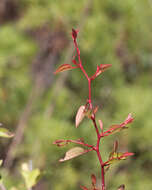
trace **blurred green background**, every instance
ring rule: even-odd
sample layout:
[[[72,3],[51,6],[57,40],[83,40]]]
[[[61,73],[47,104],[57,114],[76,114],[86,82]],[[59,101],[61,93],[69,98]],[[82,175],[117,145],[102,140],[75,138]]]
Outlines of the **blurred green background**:
[[[0,173],[4,179],[4,183],[8,190],[15,186],[17,190],[22,189],[26,189],[20,172],[21,163],[32,160],[33,168],[40,168],[42,172],[42,178],[34,188],[36,190],[78,190],[80,185],[90,186],[90,176],[93,172],[97,177],[100,184],[100,175],[99,164],[96,155],[92,152],[64,163],[57,162],[72,145],[68,147],[59,148],[51,144],[57,139],[77,139],[83,137],[86,142],[94,143],[96,140],[96,135],[91,122],[86,119],[77,130],[74,125],[75,115],[79,106],[85,104],[88,92],[87,83],[79,69],[62,73],[56,76],[53,73],[60,64],[67,63],[71,63],[73,49],[71,35],[71,28],[77,28],[80,30],[78,42],[81,50],[81,57],[85,68],[90,76],[96,69],[97,65],[102,64],[112,64],[112,67],[96,79],[93,84],[93,103],[101,108],[97,115],[97,119],[102,119],[104,125],[104,129],[108,128],[111,124],[116,124],[121,122],[127,117],[128,113],[132,113],[135,119],[130,128],[118,134],[106,137],[101,144],[101,149],[104,160],[107,158],[112,148],[113,140],[119,139],[120,151],[125,151],[134,152],[135,156],[127,160],[113,166],[106,174],[107,190],[115,190],[121,184],[126,184],[127,190],[152,190],[152,127],[151,123],[152,113],[152,0],[128,0],[124,1],[120,0],[115,1],[111,0],[102,1],[98,0],[78,0],[0,0],[0,110],[0,122],[7,128],[13,131],[17,130],[17,136],[15,136],[15,140],[1,139],[0,147],[1,151],[0,158],[5,161]]]

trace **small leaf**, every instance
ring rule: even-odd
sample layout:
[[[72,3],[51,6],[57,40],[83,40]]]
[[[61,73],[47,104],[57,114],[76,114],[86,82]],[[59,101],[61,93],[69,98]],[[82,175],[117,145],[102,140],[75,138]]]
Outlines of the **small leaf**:
[[[124,122],[119,125],[123,127],[126,125],[132,122],[134,119],[131,114],[132,113],[128,114],[128,115]]]
[[[63,64],[61,65],[60,65],[54,73],[55,74],[60,73],[58,72],[63,72],[64,71],[74,69],[78,67],[73,67],[72,65],[68,64]]]
[[[119,186],[118,189],[119,190],[125,190],[125,185],[123,184]]]
[[[118,143],[117,139],[114,143],[113,147],[113,151],[116,152],[117,152],[118,147]]]
[[[103,134],[103,125],[102,120],[98,120],[101,131]]]
[[[111,64],[100,64],[100,66],[97,66],[97,71],[96,69],[95,77],[97,77],[98,76],[108,68],[112,66]],[[93,79],[94,79],[94,78],[93,77]]]
[[[89,108],[85,108],[85,111],[84,112],[86,117],[91,118],[92,116],[93,110]]]
[[[63,146],[67,145],[68,144],[69,144],[68,140],[57,140],[52,143],[60,147]]]
[[[28,165],[29,164],[26,163],[22,164],[22,169],[21,173],[25,181],[25,184],[28,189],[34,186],[35,185],[36,185],[39,175],[40,177],[40,173],[39,169],[30,170],[28,167]]]
[[[115,163],[121,160],[123,160],[127,159],[128,156],[130,156],[134,155],[134,153],[128,152],[123,153],[121,152],[112,152],[111,154],[110,152],[109,159],[106,163],[105,165],[107,165]]]
[[[13,137],[14,135],[14,134],[10,132],[10,131],[5,128],[0,128],[0,137],[9,138]]]
[[[91,178],[93,187],[97,186],[96,185],[96,177],[93,173],[91,176]]]
[[[79,31],[72,28],[72,36],[73,40],[76,40],[77,36],[77,35]]]
[[[99,66],[102,71],[102,72],[106,70],[108,68],[112,66],[112,64],[100,64],[100,66]]]
[[[99,108],[99,106],[96,106],[93,110],[93,114],[96,114]]]
[[[89,190],[87,187],[80,185],[80,188],[83,190]]]
[[[88,152],[88,150],[86,150],[80,147],[76,147],[74,148],[73,148],[67,151],[64,158],[63,158],[58,161],[62,162],[66,161],[79,156]]]
[[[135,154],[131,152],[125,152],[124,154],[123,152],[123,157],[125,157],[125,158],[129,156],[133,156]]]
[[[124,129],[128,129],[128,127],[124,126],[122,126],[117,124],[115,125],[110,126],[109,130],[108,130],[104,132],[104,136],[110,136],[108,135],[113,134],[119,132]]]
[[[85,111],[84,113],[85,109],[85,106],[80,106],[80,107],[77,112],[75,120],[76,129],[77,128],[84,118],[85,116]]]

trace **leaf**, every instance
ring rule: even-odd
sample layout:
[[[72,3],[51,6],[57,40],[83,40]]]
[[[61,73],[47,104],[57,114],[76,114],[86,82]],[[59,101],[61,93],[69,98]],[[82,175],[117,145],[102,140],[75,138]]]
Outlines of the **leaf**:
[[[67,64],[63,64],[61,65],[60,65],[54,73],[55,74],[56,74],[60,72],[62,72],[68,70],[78,68],[76,67],[71,66],[73,65]]]
[[[128,129],[128,127],[124,126],[122,126],[117,124],[115,125],[110,126],[109,130],[108,130],[104,132],[104,136],[109,136],[107,135],[113,134],[119,132],[124,129]]]
[[[87,187],[80,185],[80,188],[83,190],[89,190]]]
[[[24,163],[23,165],[22,163],[22,169],[21,173],[25,181],[25,184],[28,189],[34,186],[34,184],[35,186],[38,180],[39,175],[40,177],[40,173],[39,169],[30,170],[28,167],[28,164]]]
[[[103,124],[102,120],[98,120],[101,131],[103,134]]]
[[[97,77],[98,76],[108,68],[112,66],[111,64],[100,64],[100,66],[97,66],[97,69],[94,77]],[[93,79],[94,79],[94,78],[93,77]]]
[[[85,116],[85,111],[84,113],[85,109],[85,106],[84,105],[80,106],[80,107],[77,112],[75,120],[76,129],[77,128],[84,118]]]
[[[71,149],[66,152],[65,157],[59,160],[61,162],[63,162],[74,158],[79,156],[88,152],[88,150],[86,150],[80,147],[75,147]]]
[[[77,35],[79,31],[72,28],[72,36],[73,40],[76,40],[77,36]]]
[[[13,137],[14,135],[14,134],[10,132],[10,131],[5,128],[0,128],[0,137],[9,138]]]
[[[91,118],[93,113],[93,110],[89,108],[85,108],[84,112],[86,117]]]
[[[122,127],[123,127],[128,124],[129,124],[130,122],[131,124],[134,119],[131,114],[132,113],[128,114],[128,115],[124,122],[119,125]]]
[[[117,162],[121,160],[125,160],[128,156],[130,156],[134,155],[134,153],[128,152],[123,153],[121,152],[112,152],[111,154],[110,152],[109,159],[106,163],[106,165],[112,164]]]
[[[57,140],[52,143],[60,147],[63,146],[67,145],[68,144],[69,144],[68,140],[64,140],[60,139],[62,140]]]
[[[93,173],[91,176],[91,178],[93,187],[97,186],[96,185],[96,177]]]
[[[100,66],[99,66],[103,73],[107,68],[108,68],[112,66],[112,64],[100,64]]]
[[[99,106],[96,106],[93,110],[93,114],[96,114],[99,108]]]
[[[98,106],[97,106],[94,108],[90,108],[90,104],[88,102],[85,106],[85,108],[84,112],[86,117],[90,118],[94,116],[98,110]]]
[[[118,142],[117,139],[114,143],[113,148],[113,152],[117,152],[118,146]]]

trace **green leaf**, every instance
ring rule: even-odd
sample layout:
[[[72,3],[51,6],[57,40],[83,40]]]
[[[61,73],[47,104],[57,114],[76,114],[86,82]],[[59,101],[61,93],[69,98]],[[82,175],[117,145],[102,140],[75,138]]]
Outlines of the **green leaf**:
[[[0,127],[0,137],[9,138],[13,137],[14,135],[14,134],[10,132],[10,131],[5,128]]]
[[[25,181],[25,184],[28,189],[34,186],[34,184],[35,186],[38,180],[39,175],[40,177],[40,170],[38,169],[31,170],[28,168],[28,164],[24,163],[23,165],[22,163],[22,169],[21,173]]]
[[[86,150],[80,147],[75,147],[71,149],[66,152],[65,157],[59,160],[61,162],[63,162],[74,158],[79,156],[88,152],[88,150]]]

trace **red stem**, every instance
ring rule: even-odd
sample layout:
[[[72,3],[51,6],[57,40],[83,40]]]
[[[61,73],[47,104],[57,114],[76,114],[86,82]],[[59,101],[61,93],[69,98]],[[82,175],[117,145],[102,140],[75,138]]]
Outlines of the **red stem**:
[[[89,77],[82,64],[82,62],[80,56],[80,51],[76,40],[75,38],[74,43],[76,49],[79,62],[79,66],[81,70],[84,74],[88,81],[89,96],[89,100],[88,100],[90,107],[90,109],[92,109],[92,105],[91,94],[91,83],[92,79]]]
[[[101,168],[101,178],[102,190],[105,190],[105,183],[104,170],[104,166],[105,166],[101,156],[99,147],[100,143],[100,138],[101,140],[102,135],[100,135],[98,127],[96,123],[95,116],[94,114],[91,118],[93,122],[94,126],[96,130],[97,136],[97,143],[95,151],[96,151],[100,164]]]
[[[105,166],[103,161],[102,160],[102,159],[99,148],[100,140],[103,135],[100,135],[98,127],[96,123],[95,116],[95,114],[93,114],[91,118],[91,119],[93,122],[94,126],[96,130],[97,136],[97,143],[96,147],[92,146],[92,149],[96,151],[101,167],[101,178],[102,190],[105,190],[105,185],[104,170],[104,166]],[[95,77],[96,76],[90,77],[89,77],[84,68],[82,64],[82,62],[80,56],[80,51],[78,47],[76,39],[73,39],[76,50],[79,62],[78,67],[79,65],[79,67],[84,74],[88,81],[89,97],[89,98],[88,102],[90,106],[90,110],[91,109],[93,108],[92,104],[91,95],[91,82]],[[82,143],[82,145],[88,146],[87,144]],[[89,144],[90,148],[91,146]]]

